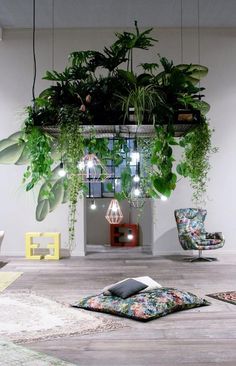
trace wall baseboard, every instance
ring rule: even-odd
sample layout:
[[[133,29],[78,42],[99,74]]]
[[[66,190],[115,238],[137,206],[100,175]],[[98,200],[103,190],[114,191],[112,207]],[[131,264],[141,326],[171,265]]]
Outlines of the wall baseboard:
[[[161,251],[155,252],[154,251],[153,256],[178,255],[184,256],[184,255],[188,256],[189,255],[195,255],[198,253],[195,251],[188,250],[190,251]],[[236,255],[236,250],[224,250],[218,249],[220,250],[212,250],[206,251],[204,252],[208,255],[210,254],[214,256],[227,254],[230,255]],[[0,253],[0,257],[8,256],[11,257],[25,257],[25,252],[21,251],[7,251],[2,250]],[[85,253],[81,251],[82,252],[73,253],[72,251],[71,256],[72,257],[82,257],[87,255]]]

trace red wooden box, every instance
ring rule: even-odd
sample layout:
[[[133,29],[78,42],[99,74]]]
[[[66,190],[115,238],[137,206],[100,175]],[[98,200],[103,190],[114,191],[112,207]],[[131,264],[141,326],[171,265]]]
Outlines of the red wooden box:
[[[139,228],[137,224],[111,224],[110,227],[110,242],[111,246],[120,247],[131,247],[138,246],[139,244]],[[128,239],[128,235],[133,235],[132,239]]]

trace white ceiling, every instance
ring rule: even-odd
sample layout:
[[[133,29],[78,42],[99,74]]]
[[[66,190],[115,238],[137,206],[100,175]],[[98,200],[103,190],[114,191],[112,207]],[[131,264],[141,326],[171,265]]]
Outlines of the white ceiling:
[[[181,0],[75,0],[54,0],[54,15],[56,28],[97,27],[126,27],[133,26],[134,19],[137,19],[139,26],[176,27],[180,27],[181,5]],[[236,27],[236,0],[199,0],[200,4],[200,27]],[[7,28],[32,28],[32,4],[33,0],[0,0],[0,27]],[[36,0],[36,28],[51,28],[52,24],[52,0]],[[198,0],[183,0],[183,27],[193,27],[197,26],[197,8]]]

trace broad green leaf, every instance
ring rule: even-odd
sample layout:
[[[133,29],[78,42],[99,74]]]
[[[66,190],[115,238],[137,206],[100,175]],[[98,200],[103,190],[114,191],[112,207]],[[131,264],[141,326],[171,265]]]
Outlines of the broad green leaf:
[[[158,163],[158,159],[156,155],[154,155],[152,156],[150,161],[152,165],[156,165]]]
[[[39,221],[43,221],[49,212],[50,210],[49,200],[46,199],[42,201],[37,205],[36,212],[36,220]]]
[[[165,188],[163,182],[163,180],[162,179],[158,177],[154,177],[153,181],[153,185],[156,190],[162,194],[164,194]]]
[[[154,151],[157,152],[161,151],[163,147],[163,141],[157,140],[155,143]]]
[[[61,203],[63,204],[68,202],[69,198],[69,191],[68,187],[64,187],[64,195]]]
[[[206,66],[195,64],[190,65],[186,64],[181,64],[176,66],[176,68],[178,68],[180,70],[186,71],[190,73],[190,77],[199,81],[200,80],[208,74],[208,69]]]
[[[110,182],[109,181],[106,185],[106,189],[110,192],[114,191],[113,190],[113,184]]]
[[[8,139],[4,139],[0,141],[0,152],[10,146],[14,144],[14,143],[11,139],[7,138]]]
[[[48,185],[47,183],[43,183],[43,184],[40,189],[38,195],[38,204],[42,201],[46,199],[45,196],[45,192],[48,191]]]
[[[19,132],[16,132],[9,136],[8,138],[14,141],[18,141],[22,136],[23,135],[21,131],[17,131]]]
[[[50,199],[49,198],[50,212],[51,212],[63,201],[64,193],[64,188],[63,179],[64,178],[60,179],[53,185],[51,192],[52,193]]]
[[[25,146],[20,157],[16,162],[15,165],[24,165],[29,163],[29,159],[30,160],[28,151],[26,147]]]
[[[182,138],[179,142],[179,146],[184,148],[186,146],[186,142],[185,137],[183,140]]]
[[[19,143],[12,144],[14,145],[9,146],[1,151],[0,152],[0,164],[15,164],[20,157],[23,151],[24,147],[24,145]]]
[[[186,177],[188,176],[188,170],[186,164],[182,162],[183,163],[179,163],[176,168],[176,170],[178,174],[183,176]]]
[[[170,138],[169,136],[168,143],[173,146],[175,145],[179,145],[179,144],[175,139],[175,138],[171,136]]]
[[[120,69],[116,72],[118,72],[118,75],[127,81],[132,84],[136,84],[136,78],[133,72],[128,71]]]
[[[207,102],[200,100],[199,101],[195,101],[194,104],[195,105],[197,109],[199,109],[202,114],[205,115],[209,112],[210,108],[210,106]]]

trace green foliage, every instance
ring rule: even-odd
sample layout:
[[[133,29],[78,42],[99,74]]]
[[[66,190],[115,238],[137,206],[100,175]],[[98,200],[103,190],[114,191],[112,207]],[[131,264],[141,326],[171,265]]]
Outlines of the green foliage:
[[[207,189],[208,177],[208,173],[210,169],[210,155],[218,150],[213,147],[211,141],[212,131],[209,125],[203,117],[201,125],[192,132],[187,134],[181,141],[180,144],[184,148],[183,159],[181,163],[177,167],[177,172],[181,175],[185,177],[189,177],[193,191],[193,201],[196,205],[200,205],[205,203],[205,194]]]
[[[177,178],[176,174],[172,172],[174,159],[173,156],[173,151],[171,145],[177,144],[173,136],[162,127],[156,127],[156,137],[154,141],[152,150],[151,163],[153,167],[153,170],[151,178],[153,185],[154,189],[160,194],[167,197],[170,197],[171,193],[176,187]]]
[[[67,171],[69,203],[69,246],[71,249],[74,245],[75,237],[75,225],[77,220],[76,215],[77,210],[76,210],[79,193],[83,191],[84,186],[83,181],[83,177],[79,174],[78,163],[82,158],[84,154],[84,139],[81,132],[82,132],[80,122],[82,112],[78,109],[76,110],[68,107],[60,110],[60,146],[61,150],[64,155],[64,163]],[[62,192],[60,196],[62,201],[64,194],[63,196]]]
[[[51,149],[52,137],[44,133],[35,127],[30,127],[32,128],[28,128],[24,138],[26,150],[30,159],[30,163],[27,168],[24,174],[24,182],[28,182],[26,186],[26,191],[31,190],[36,184],[42,180],[46,180],[50,178],[51,174],[51,169],[53,162],[51,155]]]

